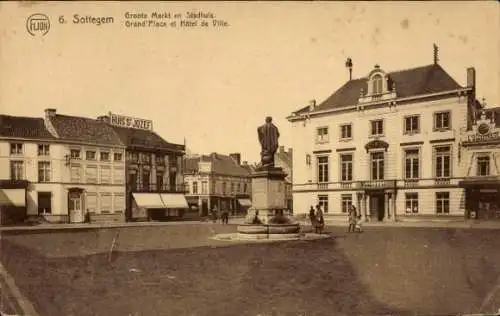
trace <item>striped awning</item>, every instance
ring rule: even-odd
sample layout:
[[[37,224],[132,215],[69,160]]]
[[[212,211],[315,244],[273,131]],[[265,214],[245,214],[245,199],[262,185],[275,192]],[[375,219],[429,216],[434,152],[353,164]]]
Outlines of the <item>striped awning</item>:
[[[183,194],[171,194],[163,193],[161,194],[160,195],[162,200],[166,208],[189,208],[187,203],[186,198]]]
[[[133,197],[136,203],[140,208],[153,209],[161,208],[165,208],[165,206],[159,193],[132,193]]]

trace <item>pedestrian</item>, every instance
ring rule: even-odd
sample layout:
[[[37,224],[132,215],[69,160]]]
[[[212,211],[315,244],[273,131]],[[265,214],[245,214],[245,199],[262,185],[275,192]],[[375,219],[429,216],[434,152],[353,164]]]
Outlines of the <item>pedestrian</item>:
[[[319,204],[316,207],[317,210],[315,216],[315,232],[318,234],[322,234],[324,226],[324,219],[323,212]]]
[[[354,205],[350,205],[349,208],[348,219],[349,223],[348,232],[354,232],[357,220],[357,214],[356,209]]]
[[[229,215],[229,211],[227,209],[223,211],[222,220],[223,220],[223,224],[228,224]]]
[[[217,206],[214,206],[211,212],[211,215],[213,223],[216,223],[218,210],[217,211]]]
[[[355,227],[355,231],[359,233],[362,232],[362,218],[361,214],[358,214],[357,217]]]
[[[309,213],[309,217],[311,224],[311,226],[314,226],[315,212],[315,211],[312,205],[310,207]]]

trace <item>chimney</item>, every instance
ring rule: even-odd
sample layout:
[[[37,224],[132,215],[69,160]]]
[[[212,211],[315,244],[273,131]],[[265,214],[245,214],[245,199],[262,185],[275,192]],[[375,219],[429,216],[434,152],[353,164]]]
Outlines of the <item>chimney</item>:
[[[467,87],[475,88],[476,84],[476,77],[475,70],[473,67],[469,67],[468,69],[467,67]]]
[[[279,146],[279,151],[280,153],[284,153],[284,146]]]
[[[345,65],[346,67],[349,71],[349,81],[352,80],[352,71],[353,65],[352,60],[349,56],[349,58],[347,58]]]
[[[309,110],[311,111],[315,109],[316,107],[316,100],[312,99],[314,100],[309,101]]]
[[[241,165],[241,154],[239,153],[233,153],[229,154],[229,155],[237,165]]]
[[[288,149],[288,153],[291,157],[293,153],[293,149],[291,148]]]
[[[99,116],[98,115],[97,120],[104,122],[109,123],[109,117],[105,115],[101,116]]]
[[[438,52],[439,50],[438,46],[435,44],[433,44],[433,60],[434,64],[438,64],[439,58]]]
[[[45,109],[45,116],[46,118],[55,117],[56,113],[56,109],[52,108],[49,108]]]

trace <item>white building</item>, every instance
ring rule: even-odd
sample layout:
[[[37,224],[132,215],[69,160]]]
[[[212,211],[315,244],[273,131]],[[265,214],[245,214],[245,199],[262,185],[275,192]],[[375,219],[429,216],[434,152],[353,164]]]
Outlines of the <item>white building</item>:
[[[0,199],[5,222],[22,220],[26,216],[43,216],[47,221],[60,222],[82,222],[87,216],[97,220],[123,220],[125,204],[124,146],[110,127],[106,124],[97,120],[56,114],[55,109],[46,109],[45,118],[16,117],[4,115],[0,115],[0,177],[2,184]]]
[[[366,220],[382,220],[420,216],[465,216],[465,194],[459,183],[463,178],[459,156],[461,135],[471,123],[469,119],[477,108],[475,97],[475,69],[467,68],[467,86],[460,86],[437,62],[436,50],[434,63],[426,66],[391,72],[387,72],[377,65],[363,78],[349,80],[319,105],[315,101],[293,113],[288,118],[292,125],[293,154],[293,203],[295,213],[306,213],[312,205],[320,204],[324,206],[327,216],[345,215],[350,204],[354,204]]]

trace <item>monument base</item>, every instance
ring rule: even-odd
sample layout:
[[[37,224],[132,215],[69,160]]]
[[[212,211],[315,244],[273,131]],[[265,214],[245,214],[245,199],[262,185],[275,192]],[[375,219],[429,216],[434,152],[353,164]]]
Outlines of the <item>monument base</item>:
[[[286,175],[281,168],[273,168],[256,170],[252,175],[252,206],[249,210],[245,223],[237,227],[239,237],[243,239],[289,239],[298,239],[300,231],[300,225],[294,221],[289,215],[286,209],[285,198],[285,179]]]

